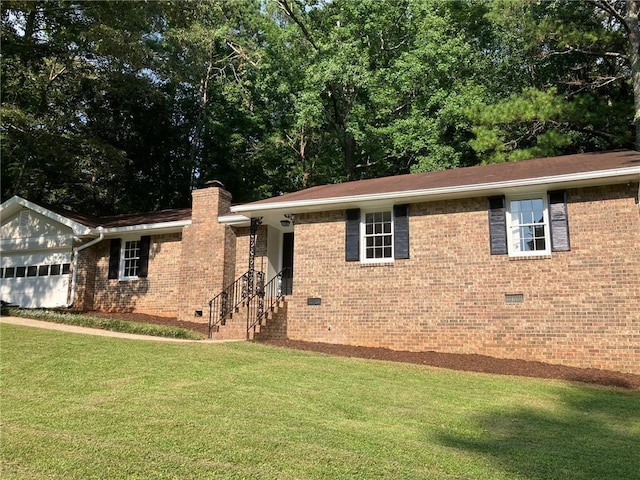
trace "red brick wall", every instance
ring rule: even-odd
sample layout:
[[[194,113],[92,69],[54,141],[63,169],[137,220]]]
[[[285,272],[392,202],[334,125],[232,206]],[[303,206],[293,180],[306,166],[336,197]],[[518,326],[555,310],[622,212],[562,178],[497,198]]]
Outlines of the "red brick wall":
[[[84,251],[80,254],[93,250],[96,259],[95,284],[92,306],[86,305],[86,309],[113,311],[135,312],[163,316],[176,316],[178,308],[177,300],[180,285],[181,257],[182,247],[181,234],[155,235],[151,236],[148,277],[135,280],[120,281],[108,279],[109,251],[110,241],[107,239]]]
[[[193,191],[192,224],[183,229],[183,245],[179,277],[181,288],[177,299],[179,320],[207,322],[208,318],[208,301],[222,290],[224,286],[232,281],[233,264],[235,257],[235,236],[232,228],[218,223],[217,216],[229,213],[231,195],[226,191],[216,187],[212,187]],[[203,310],[203,317],[195,317],[195,310]]]
[[[386,264],[368,265],[344,260],[344,211],[296,215],[296,232],[294,294],[288,303],[287,334],[292,339],[384,347],[401,350],[432,350],[445,352],[476,353],[498,357],[534,360],[583,367],[593,367],[640,373],[640,211],[634,200],[639,190],[637,184],[568,190],[568,204],[571,252],[555,252],[545,258],[514,259],[504,255],[490,256],[486,197],[415,204],[410,209],[410,259]],[[524,304],[505,304],[505,294],[524,294]],[[307,306],[308,297],[320,297],[320,306]]]
[[[96,272],[97,268],[96,261],[96,249],[91,247],[77,253],[78,257],[75,297],[71,309],[77,311],[81,311],[93,309]]]

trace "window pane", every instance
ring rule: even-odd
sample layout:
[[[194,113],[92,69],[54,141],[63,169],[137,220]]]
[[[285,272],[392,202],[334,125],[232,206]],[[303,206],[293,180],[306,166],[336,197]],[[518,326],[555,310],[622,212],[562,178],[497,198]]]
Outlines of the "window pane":
[[[16,270],[16,277],[25,277],[26,273],[26,267],[17,267]]]
[[[61,270],[61,266],[58,264],[54,265],[51,265],[50,270],[50,275],[59,275]]]
[[[66,263],[62,265],[62,274],[69,274],[70,272],[70,264],[68,263]]]
[[[5,270],[4,278],[13,278],[15,275],[15,267],[7,267]]]
[[[532,202],[533,206],[534,216],[537,220],[538,222],[542,222],[543,216],[544,207],[542,199],[534,199]]]
[[[365,213],[364,243],[365,247],[365,258],[376,259],[392,258],[392,246],[393,242],[392,225],[392,213],[389,211],[381,212]]]
[[[126,241],[124,245],[123,255],[122,274],[125,277],[136,277],[138,273],[138,269],[140,252],[140,240],[134,241]]]
[[[47,276],[49,271],[49,266],[47,265],[42,265],[38,267],[38,276]]]

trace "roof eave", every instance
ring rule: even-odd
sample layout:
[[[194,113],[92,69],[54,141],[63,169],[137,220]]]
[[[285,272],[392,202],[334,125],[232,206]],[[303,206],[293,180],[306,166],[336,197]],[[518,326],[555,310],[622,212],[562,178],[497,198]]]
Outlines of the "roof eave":
[[[624,168],[567,174],[524,179],[512,180],[504,182],[491,182],[467,185],[369,194],[295,201],[239,205],[231,207],[231,212],[246,217],[257,216],[268,211],[285,211],[296,213],[324,210],[328,207],[333,207],[337,209],[365,204],[386,203],[401,201],[417,202],[469,197],[481,195],[506,194],[511,192],[550,188],[562,188],[605,185],[630,181],[637,181],[640,177],[640,167],[628,167]]]
[[[56,222],[71,228],[73,235],[81,237],[82,236],[92,235],[94,233],[94,229],[89,226],[77,222],[18,196],[15,196],[0,204],[0,215],[11,215],[23,208],[29,209],[46,217]]]
[[[218,221],[219,223],[231,226],[242,227],[250,226],[250,222],[251,222],[250,218],[244,215],[223,215],[218,217]]]
[[[163,222],[114,227],[103,228],[103,233],[109,237],[114,237],[121,235],[141,233],[150,234],[162,234],[177,233],[181,232],[184,227],[192,224],[191,220],[178,220],[180,221]]]

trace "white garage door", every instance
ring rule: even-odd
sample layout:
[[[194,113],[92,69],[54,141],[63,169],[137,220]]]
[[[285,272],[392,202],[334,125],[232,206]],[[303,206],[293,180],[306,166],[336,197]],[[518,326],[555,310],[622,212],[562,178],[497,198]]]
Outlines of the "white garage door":
[[[0,300],[26,308],[52,308],[66,305],[70,278],[71,250],[67,251],[45,252],[27,252],[3,254],[2,259],[0,294]]]

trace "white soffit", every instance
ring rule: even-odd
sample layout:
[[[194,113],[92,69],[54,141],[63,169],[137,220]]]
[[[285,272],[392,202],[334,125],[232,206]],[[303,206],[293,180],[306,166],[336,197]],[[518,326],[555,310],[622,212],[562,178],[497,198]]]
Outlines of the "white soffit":
[[[137,233],[146,234],[164,234],[181,232],[184,227],[191,224],[191,220],[178,220],[180,221],[163,222],[148,224],[140,224],[128,226],[105,228],[102,230],[105,236],[114,237],[120,235],[133,234]]]

